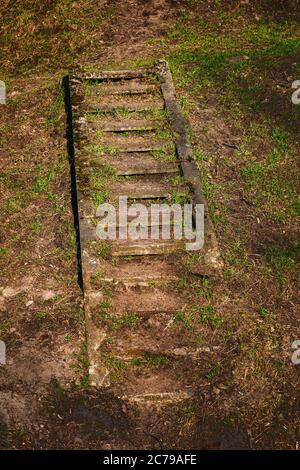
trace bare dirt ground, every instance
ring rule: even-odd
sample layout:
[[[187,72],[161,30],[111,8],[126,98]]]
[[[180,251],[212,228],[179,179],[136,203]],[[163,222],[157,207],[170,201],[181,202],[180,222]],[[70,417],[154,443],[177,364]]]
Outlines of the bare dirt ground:
[[[36,448],[169,448],[259,448],[294,449],[298,447],[300,429],[299,372],[290,362],[292,340],[299,339],[299,248],[298,244],[299,201],[294,194],[299,188],[297,161],[299,116],[290,106],[290,85],[299,73],[299,14],[286,3],[283,10],[282,2],[205,2],[165,0],[85,1],[5,1],[0,6],[2,16],[0,78],[6,82],[8,95],[7,106],[1,106],[0,127],[1,149],[0,187],[1,195],[0,260],[0,337],[7,345],[7,365],[0,367],[0,448]],[[212,315],[204,327],[200,345],[210,351],[199,365],[199,374],[192,379],[199,384],[197,397],[188,407],[140,417],[109,392],[92,390],[88,385],[81,289],[78,284],[76,235],[73,222],[70,170],[66,145],[66,119],[60,81],[77,63],[100,68],[140,66],[160,57],[169,58],[181,103],[191,123],[193,141],[225,264],[222,280],[208,280],[203,286]]]

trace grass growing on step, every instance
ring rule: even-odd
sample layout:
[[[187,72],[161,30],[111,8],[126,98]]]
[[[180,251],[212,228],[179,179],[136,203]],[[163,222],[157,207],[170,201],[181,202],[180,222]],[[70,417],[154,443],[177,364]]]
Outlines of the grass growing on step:
[[[188,192],[189,191],[181,190],[174,190],[170,192],[168,199],[170,204],[186,204],[190,203],[190,196]]]
[[[200,312],[200,316],[201,322],[206,323],[210,325],[212,329],[215,329],[221,327],[224,323],[225,320],[217,315],[214,306],[210,304],[209,304],[202,306]]]
[[[186,329],[191,331],[195,331],[197,327],[200,323],[207,323],[213,330],[222,327],[225,321],[226,320],[217,315],[215,308],[212,304],[207,304],[202,306],[196,305],[187,305],[182,308],[175,313],[174,318],[174,323],[183,325]]]
[[[93,173],[91,174],[90,181],[90,187],[96,190],[107,190],[110,184],[114,182],[118,179],[114,167],[108,164],[100,164],[102,165],[93,170]]]
[[[106,298],[99,306],[101,309],[100,315],[102,320],[104,320],[108,327],[112,331],[118,331],[122,329],[133,329],[137,327],[141,319],[135,314],[130,312],[116,315],[107,311],[112,307],[111,299]]]
[[[169,363],[169,359],[166,357],[162,355],[154,354],[149,352],[145,352],[142,357],[137,357],[131,360],[131,365],[136,366],[143,366],[151,368],[163,366],[167,365]]]
[[[124,373],[128,366],[125,361],[124,361],[116,356],[111,352],[107,353],[104,353],[103,356],[105,364],[109,370],[110,372],[110,379],[112,383],[115,383],[119,381]]]
[[[98,255],[98,256],[104,259],[108,259],[111,255],[111,244],[108,242],[103,240],[98,242],[97,243],[96,251]]]
[[[98,155],[96,156],[111,155],[116,155],[119,151],[119,149],[111,145],[102,145],[94,144],[90,144],[85,147],[85,151],[89,152],[90,153]]]
[[[156,139],[161,140],[171,141],[173,138],[173,134],[172,130],[164,128],[164,129],[159,130],[156,134]]]
[[[176,154],[175,156],[173,144],[166,144],[158,148],[151,151],[151,155],[156,159],[160,161],[176,161],[177,159]]]
[[[111,319],[111,326],[112,330],[118,330],[123,328],[127,328],[132,329],[136,328],[139,323],[140,319],[136,314],[128,312],[122,315],[116,316],[112,316]]]
[[[91,195],[94,205],[96,208],[109,200],[109,193],[106,191],[92,191]]]

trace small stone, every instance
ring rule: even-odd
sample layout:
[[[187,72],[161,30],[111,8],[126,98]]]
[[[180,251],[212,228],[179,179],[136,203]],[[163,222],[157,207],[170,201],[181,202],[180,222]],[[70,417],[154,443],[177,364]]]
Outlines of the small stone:
[[[54,291],[50,290],[46,290],[48,291],[42,291],[41,296],[41,298],[45,301],[53,299],[55,296],[56,295]]]
[[[26,308],[27,307],[31,306],[34,302],[33,300],[28,300],[30,301],[26,302],[25,306],[26,304]]]

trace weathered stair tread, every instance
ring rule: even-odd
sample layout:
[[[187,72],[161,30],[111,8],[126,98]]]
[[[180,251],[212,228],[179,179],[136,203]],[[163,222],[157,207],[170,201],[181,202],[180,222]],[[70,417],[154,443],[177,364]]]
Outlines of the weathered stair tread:
[[[104,134],[103,136],[97,137],[94,133],[90,140],[92,142],[97,140],[97,144],[110,147],[114,149],[123,149],[130,148],[139,149],[139,147],[144,148],[146,147],[150,149],[155,148],[162,148],[169,147],[173,149],[174,145],[172,141],[167,141],[160,139],[155,139],[153,133],[151,136],[147,133],[142,135],[130,135],[116,134],[118,135]]]
[[[156,76],[155,78],[154,76],[150,77],[142,76],[144,77],[133,77],[125,78],[101,80],[94,82],[94,86],[103,87],[110,86],[118,88],[121,84],[122,85],[130,87],[138,87],[141,85],[148,85],[150,84],[155,85],[159,87],[159,81]]]
[[[150,226],[157,225],[155,215],[153,212],[151,217],[151,208],[148,204],[166,204],[171,193],[171,189],[166,183],[157,183],[153,184],[133,182],[128,182],[126,183],[116,183],[111,186],[111,196],[109,196],[109,201],[118,202],[118,198],[125,195],[128,199],[128,208],[133,204],[142,201],[148,209],[149,222]],[[78,199],[80,203],[80,206],[78,210],[80,219],[87,218],[95,218],[95,227],[97,223],[97,215],[96,213],[97,207],[91,196],[87,196],[80,193]],[[159,215],[160,219],[160,223],[167,223],[169,219],[169,211],[161,206]],[[136,213],[132,214],[126,219],[129,221],[136,217]],[[171,212],[171,223],[174,224],[174,216]],[[91,191],[93,193],[102,192],[96,189]],[[120,209],[121,216],[125,213]],[[124,225],[118,223],[117,226]],[[116,222],[119,222],[118,217]]]
[[[145,95],[137,96],[133,95],[126,98],[122,96],[90,96],[86,98],[84,107],[86,110],[103,111],[112,111],[120,109],[123,110],[131,110],[135,111],[146,110],[151,110],[155,109],[160,110],[164,108],[164,103],[162,99],[158,97]]]
[[[119,152],[115,154],[110,154],[103,152],[100,157],[89,149],[88,151],[85,150],[82,154],[80,158],[81,164],[86,164],[89,166],[97,166],[102,165],[106,161],[109,165],[118,164],[118,162],[127,161],[133,163],[141,161],[143,164],[147,165],[149,161],[158,162],[171,162],[182,163],[177,158],[176,154],[171,152],[167,154],[165,158],[155,158],[155,153],[156,149],[152,149],[147,151],[138,151],[140,150],[129,152]]]
[[[112,167],[115,168],[117,176],[133,175],[154,174],[166,174],[179,173],[180,166],[180,162],[160,162],[154,159],[147,159],[145,162],[143,158],[137,159],[136,158],[133,160],[125,157],[118,160],[115,159],[112,163]]]
[[[170,222],[175,222],[179,223],[182,222],[182,210],[178,211],[172,210],[168,204],[164,203],[156,202],[154,203],[147,201],[143,205],[147,210],[147,222],[151,227],[151,223],[157,222],[156,219],[160,219],[164,224]],[[120,207],[118,211],[118,218],[117,216],[118,225],[123,226],[126,221],[129,222],[137,217],[139,209],[135,202],[127,204],[127,207]]]
[[[155,133],[145,133],[141,135],[123,135],[121,132],[116,135],[112,134],[97,135],[97,133],[93,131],[89,131],[89,142],[92,144],[96,144],[105,148],[106,147],[110,150],[112,150],[108,153],[124,152],[141,151],[150,151],[156,149],[163,149],[175,152],[175,147],[174,143],[170,140],[166,140],[155,138]]]
[[[156,241],[152,240],[146,240],[132,241],[128,240],[122,241],[118,240],[118,241],[112,243],[112,250],[111,252],[112,256],[139,256],[150,255],[167,254],[179,251],[180,250],[184,250],[185,245],[183,240],[160,240]]]
[[[154,356],[158,355],[166,358],[167,363],[171,359],[174,361],[195,361],[209,357],[210,353],[207,349],[194,347],[190,344],[185,346],[184,339],[184,335],[181,328],[177,326],[177,332],[174,326],[174,312],[169,312],[163,313],[154,311],[140,312],[141,313],[130,310],[130,315],[140,319],[140,323],[131,328],[121,328],[114,332],[114,342],[109,346],[113,355],[124,362],[129,363],[138,359],[142,363],[145,359],[147,354]],[[121,323],[122,315],[118,313],[114,315]],[[141,325],[141,318],[145,319]],[[152,324],[156,322],[155,326]]]
[[[178,292],[175,288],[175,286],[169,286],[163,289],[158,286],[156,287],[133,287],[129,288],[120,285],[114,293],[112,300],[112,311],[120,314],[128,312],[143,313],[152,312],[161,313],[163,312],[174,313],[186,304],[187,300],[186,296]]]
[[[113,145],[107,140],[91,139],[91,143],[95,144],[103,148],[92,150],[94,149],[89,150],[91,155],[99,155],[99,151],[101,156],[106,158],[108,153],[112,157],[117,154],[126,153],[149,152],[161,152],[162,149],[166,154],[167,150],[169,155],[175,155],[175,148],[171,144],[167,147],[163,146],[161,142],[143,138],[139,139],[124,139],[117,139]]]
[[[104,132],[118,132],[139,131],[152,131],[158,128],[159,124],[158,122],[144,119],[125,119],[121,120],[102,118],[102,120],[98,122],[93,121],[89,123],[89,127],[94,129],[98,129]]]
[[[185,398],[189,398],[189,389],[181,384],[176,377],[176,374],[170,370],[172,366],[168,365],[155,370],[147,369],[143,369],[139,367],[131,368],[126,371],[126,377],[116,385],[117,390],[120,386],[123,391],[122,395],[141,398],[147,396],[149,399],[153,394],[158,399],[161,394],[183,394]]]
[[[133,395],[123,395],[122,400],[126,401],[133,404],[143,406],[141,407],[148,406],[152,406],[150,407],[156,406],[161,407],[166,406],[180,402],[189,400],[192,398],[192,394],[187,391],[176,391],[174,392],[150,393],[146,393],[137,395],[131,394]]]
[[[114,183],[111,187],[111,193],[115,199],[121,196],[126,196],[131,199],[155,199],[166,198],[170,195],[172,191],[172,187],[166,183],[162,182],[155,182],[131,181],[126,182],[120,182]]]
[[[152,75],[157,74],[154,68],[143,68],[136,70],[110,70],[106,71],[96,72],[79,71],[76,75],[77,77],[89,80],[128,80],[140,78],[147,78]]]
[[[132,81],[125,81],[114,85],[95,85],[88,88],[88,95],[92,94],[97,96],[101,95],[139,95],[155,93],[159,90],[158,86],[155,84],[140,84],[132,83]]]
[[[125,337],[114,338],[113,353],[117,358],[125,362],[131,362],[138,358],[143,358],[145,353],[152,355],[160,355],[176,361],[198,361],[213,354],[214,351],[207,347],[199,347],[183,346],[178,338],[178,347],[169,345],[168,342],[169,340],[168,331],[163,331],[161,337],[150,337],[150,335],[143,334],[139,337],[135,334]],[[154,313],[149,312],[149,317],[152,319],[156,317],[155,311]],[[169,314],[170,326],[172,321]],[[139,339],[141,343],[137,343]],[[144,346],[141,345],[142,340]]]
[[[108,282],[120,283],[126,285],[126,286],[147,285],[157,282],[178,282],[180,278],[181,273],[178,273],[174,265],[174,261],[164,257],[142,257],[134,258],[128,261],[120,258],[115,265],[105,260],[102,261],[103,275],[99,278]]]

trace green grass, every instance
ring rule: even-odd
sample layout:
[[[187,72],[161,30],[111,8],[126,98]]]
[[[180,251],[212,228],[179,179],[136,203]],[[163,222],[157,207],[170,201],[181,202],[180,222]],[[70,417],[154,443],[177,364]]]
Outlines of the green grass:
[[[170,204],[186,204],[190,203],[190,196],[187,190],[172,190],[169,195],[168,199]]]
[[[181,414],[186,418],[189,420],[190,420],[195,417],[196,412],[194,408],[192,407],[185,407],[181,410]]]
[[[40,312],[36,312],[36,316],[37,318],[42,319],[46,318],[48,314],[48,312],[44,311],[38,311]]]
[[[174,320],[175,324],[181,324],[188,330],[192,331],[196,331],[196,327],[201,323],[205,323],[209,325],[213,330],[222,327],[225,323],[225,318],[220,317],[217,313],[214,306],[211,304],[201,305],[187,305],[182,308],[176,312],[174,316]]]
[[[12,323],[10,322],[12,321],[6,320],[0,322],[0,335],[2,335],[6,333],[11,327]]]
[[[65,100],[65,96],[64,89],[60,82],[56,84],[54,90],[55,96],[50,105],[48,109],[48,113],[45,124],[47,129],[50,129],[55,126],[61,123],[61,127],[65,126],[62,118],[64,112]]]
[[[128,366],[127,365],[122,359],[120,359],[110,352],[111,353],[106,353],[103,355],[105,364],[109,370],[110,372],[110,379],[112,383],[115,383],[119,381],[126,370]]]
[[[42,224],[40,222],[36,221],[35,221],[30,224],[30,229],[31,227],[32,232],[37,233],[39,233],[40,232],[42,228]]]
[[[91,188],[98,190],[105,190],[112,182],[117,180],[117,178],[115,170],[111,165],[106,164],[102,164],[101,166],[96,168],[93,172],[90,178],[90,184]]]
[[[112,13],[115,7],[111,5],[94,15],[95,5],[91,0],[84,1],[80,0],[63,0],[51,5],[46,9],[39,3],[30,0],[25,2],[19,2],[13,5],[7,5],[5,9],[5,19],[3,23],[2,56],[4,66],[11,72],[18,69],[19,73],[24,74],[34,71],[35,74],[47,71],[52,72],[59,69],[69,70],[74,66],[73,54],[80,54],[82,45],[84,45],[85,52],[93,55],[97,49],[98,41],[93,40],[94,35],[98,32],[102,24]]]
[[[214,383],[215,382],[220,371],[220,365],[218,364],[214,364],[216,365],[213,365],[208,373],[207,372],[206,378],[212,383]]]
[[[3,257],[5,257],[7,253],[7,249],[2,247],[0,247],[0,258]]]
[[[107,309],[111,308],[112,304],[110,299],[104,299],[99,305],[100,308],[103,309]]]
[[[4,206],[7,211],[11,213],[17,213],[19,212],[26,207],[26,205],[25,198],[22,198],[22,194],[20,193],[18,193],[14,196],[12,196],[8,198],[5,202]]]
[[[137,327],[139,323],[140,319],[136,314],[128,312],[122,315],[114,316],[110,315],[111,325],[111,329],[114,330],[119,330],[123,328],[126,328],[133,329]]]
[[[167,365],[169,363],[169,359],[166,357],[162,355],[154,354],[149,352],[145,352],[142,357],[137,357],[133,359],[132,358],[131,364],[134,366],[143,366],[151,368],[153,368]]]
[[[276,278],[281,281],[285,281],[289,279],[294,273],[296,281],[297,281],[299,277],[297,271],[299,271],[300,261],[300,244],[295,242],[288,247],[283,247],[279,245],[274,245],[267,247],[265,253],[265,257],[267,262],[271,268]]]
[[[97,207],[103,204],[109,200],[109,193],[106,191],[92,191],[91,196],[95,207]]]
[[[268,309],[262,306],[259,306],[258,311],[259,317],[262,319],[264,319],[268,317],[269,316],[269,312]]]
[[[109,242],[102,240],[104,241],[100,241],[97,243],[96,252],[100,258],[107,259],[111,256],[111,246]]]
[[[212,304],[208,304],[201,307],[200,313],[200,317],[202,322],[207,323],[214,329],[221,327],[224,324],[225,320],[224,318],[220,317],[216,314],[215,308]]]
[[[47,175],[44,177],[42,176],[37,178],[34,185],[32,189],[34,193],[38,193],[37,194],[45,192],[48,190],[49,185],[53,178],[53,174],[50,170]]]
[[[95,154],[98,156],[109,155],[115,155],[119,152],[118,148],[115,147],[111,145],[104,145],[94,144],[90,144],[85,147],[85,150],[90,153]]]

